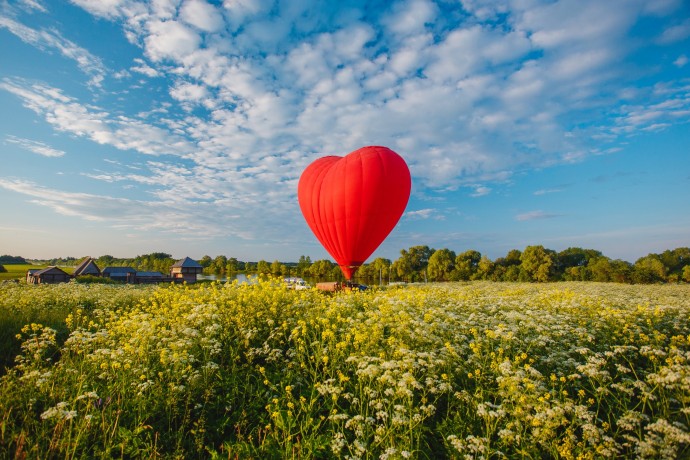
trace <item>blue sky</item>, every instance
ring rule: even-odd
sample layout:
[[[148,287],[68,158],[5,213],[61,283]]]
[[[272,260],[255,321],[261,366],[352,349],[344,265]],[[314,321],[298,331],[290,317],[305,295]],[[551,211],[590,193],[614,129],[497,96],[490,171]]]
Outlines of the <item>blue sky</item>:
[[[461,252],[473,248],[493,259],[535,243],[559,251],[571,246],[597,249],[610,257],[633,261],[647,254],[690,244],[690,4],[683,0],[532,0],[390,1],[232,0],[70,0],[0,0],[0,253],[35,258],[110,254],[120,258],[166,251],[175,257],[225,254],[243,260],[296,261],[300,255],[329,258],[305,224],[296,199],[297,180],[305,167],[319,156],[345,154],[365,145],[385,145],[405,157],[414,182],[410,202],[399,224],[372,257],[397,258],[400,250],[417,244]]]

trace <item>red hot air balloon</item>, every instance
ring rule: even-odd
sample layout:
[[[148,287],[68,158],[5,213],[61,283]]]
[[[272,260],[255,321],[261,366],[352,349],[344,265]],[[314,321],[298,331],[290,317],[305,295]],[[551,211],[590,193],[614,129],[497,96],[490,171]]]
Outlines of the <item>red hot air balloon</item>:
[[[324,247],[340,266],[346,278],[350,280],[356,271],[383,241],[397,224],[408,202],[411,188],[411,178],[409,170],[402,157],[390,149],[380,146],[367,146],[354,151],[343,157],[327,156],[316,160],[306,168],[299,179],[298,198],[301,210],[310,228]]]

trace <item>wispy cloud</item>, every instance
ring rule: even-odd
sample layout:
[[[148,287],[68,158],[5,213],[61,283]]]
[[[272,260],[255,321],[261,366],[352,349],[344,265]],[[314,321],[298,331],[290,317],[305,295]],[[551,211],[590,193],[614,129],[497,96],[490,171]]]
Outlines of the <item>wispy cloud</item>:
[[[657,42],[661,44],[669,44],[680,41],[690,36],[690,19],[686,19],[680,23],[676,24],[665,29],[659,37],[658,36]]]
[[[475,186],[474,191],[471,195],[473,197],[480,197],[485,196],[491,193],[492,189],[488,187],[484,186]]]
[[[547,194],[558,193],[562,192],[565,190],[562,188],[552,188],[550,189],[541,189],[534,192],[532,193],[536,196],[547,195]]]
[[[100,58],[94,55],[84,48],[65,38],[57,30],[37,30],[24,25],[7,16],[0,15],[0,28],[4,28],[28,44],[47,51],[56,50],[65,57],[74,61],[81,70],[90,77],[89,84],[95,87],[100,87],[108,70]],[[40,6],[40,4],[33,2],[36,6]]]
[[[541,210],[534,210],[536,211],[531,211],[523,213],[518,214],[515,216],[515,220],[520,221],[527,221],[543,219],[548,219],[562,216],[560,214],[548,213]]]
[[[405,213],[405,217],[409,219],[416,220],[425,220],[429,219],[440,220],[444,220],[444,217],[437,209],[429,208],[422,209],[413,211],[409,211]]]
[[[47,157],[61,157],[65,155],[65,152],[61,150],[53,148],[43,142],[26,139],[11,135],[6,136],[6,142],[8,142],[17,145],[23,149]]]
[[[35,0],[20,0],[19,3],[22,6],[30,10],[36,10],[45,13],[49,12],[48,11],[41,1]]]
[[[46,119],[55,129],[89,139],[97,143],[111,145],[122,150],[133,150],[150,155],[183,155],[193,152],[193,146],[184,138],[164,128],[148,124],[139,120],[122,116],[116,117],[100,109],[85,106],[74,99],[63,94],[59,89],[40,84],[32,84],[20,79],[5,79],[0,84],[0,88],[10,92],[21,98],[25,106]]]

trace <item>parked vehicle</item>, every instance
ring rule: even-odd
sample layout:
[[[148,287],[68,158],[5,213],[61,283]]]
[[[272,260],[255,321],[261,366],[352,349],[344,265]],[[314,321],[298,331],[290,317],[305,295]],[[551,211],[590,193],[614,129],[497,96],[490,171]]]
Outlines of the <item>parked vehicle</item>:
[[[293,277],[285,278],[284,280],[288,287],[288,288],[298,290],[304,290],[312,288],[306,281],[301,278]]]

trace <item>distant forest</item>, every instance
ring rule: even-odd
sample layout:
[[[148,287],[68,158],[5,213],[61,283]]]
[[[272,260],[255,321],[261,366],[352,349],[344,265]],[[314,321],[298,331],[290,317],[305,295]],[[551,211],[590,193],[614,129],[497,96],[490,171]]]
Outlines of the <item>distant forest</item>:
[[[383,258],[375,259],[358,270],[355,278],[364,281],[452,281],[477,280],[540,282],[559,281],[586,281],[632,283],[690,282],[690,248],[684,247],[645,256],[632,263],[618,259],[612,260],[596,250],[574,247],[558,252],[539,245],[526,247],[522,251],[514,249],[493,261],[476,250],[469,250],[458,254],[448,249],[434,249],[420,245],[401,250],[399,258],[393,261]],[[342,280],[343,276],[338,266],[329,260],[312,261],[309,256],[301,256],[298,262],[266,261],[250,262],[223,255],[212,257],[206,255],[197,261],[204,267],[204,275],[230,276],[239,273],[284,276],[295,276],[323,280]],[[110,266],[128,266],[140,271],[158,271],[167,274],[175,261],[170,254],[157,252],[138,256],[132,259],[118,259],[106,254],[95,259],[101,269]],[[0,259],[0,264],[33,263],[43,265],[74,266],[84,259],[71,257],[46,260],[28,260],[21,257],[2,255]]]

